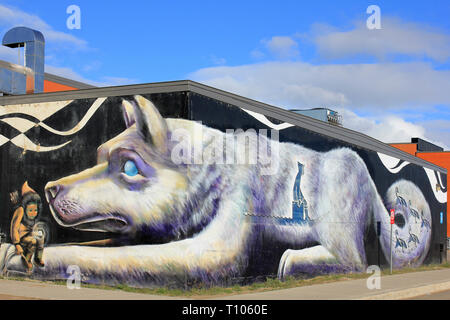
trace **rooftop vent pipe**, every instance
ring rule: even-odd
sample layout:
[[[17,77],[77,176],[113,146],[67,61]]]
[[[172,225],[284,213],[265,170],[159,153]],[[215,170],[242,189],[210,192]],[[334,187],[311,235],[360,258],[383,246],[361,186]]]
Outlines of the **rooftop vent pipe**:
[[[25,27],[15,27],[7,32],[4,36],[2,41],[2,45],[12,48],[24,47],[25,60],[25,66],[31,69],[34,73],[34,92],[37,93],[43,92],[44,86],[44,66],[45,40],[43,35],[41,32]]]

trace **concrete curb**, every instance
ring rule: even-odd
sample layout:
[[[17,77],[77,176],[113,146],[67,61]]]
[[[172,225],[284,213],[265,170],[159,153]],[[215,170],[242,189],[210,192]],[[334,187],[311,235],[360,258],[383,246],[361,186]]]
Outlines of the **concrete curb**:
[[[444,291],[450,290],[450,281],[441,283],[424,286],[402,290],[394,291],[382,294],[364,297],[355,300],[397,300],[408,299],[430,294],[436,293]]]

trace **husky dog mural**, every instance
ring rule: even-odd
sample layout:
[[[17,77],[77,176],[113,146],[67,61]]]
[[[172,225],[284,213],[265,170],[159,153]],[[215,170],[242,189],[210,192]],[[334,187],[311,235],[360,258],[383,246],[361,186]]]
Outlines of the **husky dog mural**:
[[[86,243],[49,246],[44,251],[45,267],[34,266],[33,274],[40,278],[65,277],[68,266],[77,265],[87,281],[95,282],[128,283],[134,285],[162,285],[175,282],[181,285],[187,280],[219,285],[223,280],[247,275],[252,266],[261,265],[262,255],[257,254],[262,238],[284,248],[275,265],[266,267],[275,271],[280,279],[301,273],[312,274],[332,272],[364,271],[367,266],[364,238],[367,232],[377,221],[381,222],[380,244],[385,255],[389,255],[390,239],[388,210],[394,208],[396,212],[395,236],[393,240],[394,266],[420,265],[429,251],[431,232],[431,215],[429,206],[421,191],[411,181],[399,180],[381,198],[362,158],[349,148],[340,148],[321,153],[290,143],[275,142],[278,152],[273,152],[272,157],[278,168],[276,174],[262,174],[262,164],[197,163],[193,161],[181,163],[173,161],[173,153],[183,142],[172,140],[175,131],[181,129],[195,137],[195,132],[202,131],[201,146],[205,149],[222,150],[223,145],[213,145],[226,139],[228,134],[190,120],[163,118],[152,103],[141,96],[135,96],[133,100],[123,100],[123,110],[127,129],[98,148],[96,165],[81,172],[48,183],[44,191],[53,216],[60,226],[86,231],[102,231],[119,236]],[[20,262],[14,257],[2,263],[7,271],[20,267]],[[422,214],[418,220],[416,211]],[[1,251],[8,250],[4,244]],[[405,245],[396,246],[396,241]]]

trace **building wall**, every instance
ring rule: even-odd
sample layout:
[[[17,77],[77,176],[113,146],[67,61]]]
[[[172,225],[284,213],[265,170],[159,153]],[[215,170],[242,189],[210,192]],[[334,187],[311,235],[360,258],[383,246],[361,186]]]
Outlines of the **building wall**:
[[[417,152],[416,156],[420,158],[430,162],[447,169],[447,173],[448,172],[450,171],[450,152],[448,151],[446,152]],[[449,184],[450,186],[450,179],[448,174],[447,177],[447,181],[442,183],[446,183],[445,188],[447,191]],[[450,239],[449,224],[448,219],[447,221],[447,237],[449,237]],[[448,201],[447,202],[447,213],[449,213],[450,211],[450,207]]]
[[[79,269],[85,282],[114,284],[123,283],[139,286],[176,286],[245,284],[271,277],[304,276],[351,271],[364,272],[369,265],[388,266],[389,249],[392,245],[394,268],[442,262],[444,258],[447,220],[440,222],[440,212],[446,212],[446,198],[442,200],[443,191],[432,188],[429,173],[446,181],[445,174],[353,145],[229,104],[191,92],[171,92],[118,97],[92,98],[1,107],[0,144],[2,179],[0,186],[0,226],[7,239],[0,249],[0,269],[17,274],[26,271],[21,257],[14,254],[11,238],[11,218],[21,205],[21,191],[25,182],[41,196],[42,208],[34,228],[34,236],[44,240],[44,268],[33,266],[31,276],[41,279],[66,279],[74,266]],[[395,209],[392,244],[390,239],[390,209]]]

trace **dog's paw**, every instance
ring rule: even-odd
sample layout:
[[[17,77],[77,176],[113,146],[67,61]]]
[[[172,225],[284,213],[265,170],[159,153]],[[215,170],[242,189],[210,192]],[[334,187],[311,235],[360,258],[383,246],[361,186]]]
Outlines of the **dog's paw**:
[[[285,279],[290,276],[294,276],[303,275],[308,276],[322,274],[346,272],[352,270],[352,268],[342,264],[326,249],[322,246],[317,246],[300,250],[293,250],[289,249],[285,251],[280,260],[278,271],[278,278],[281,280]]]
[[[286,278],[289,274],[289,270],[291,270],[292,261],[291,257],[292,258],[294,250],[288,249],[283,254],[280,260],[278,270],[278,279],[282,280]]]

